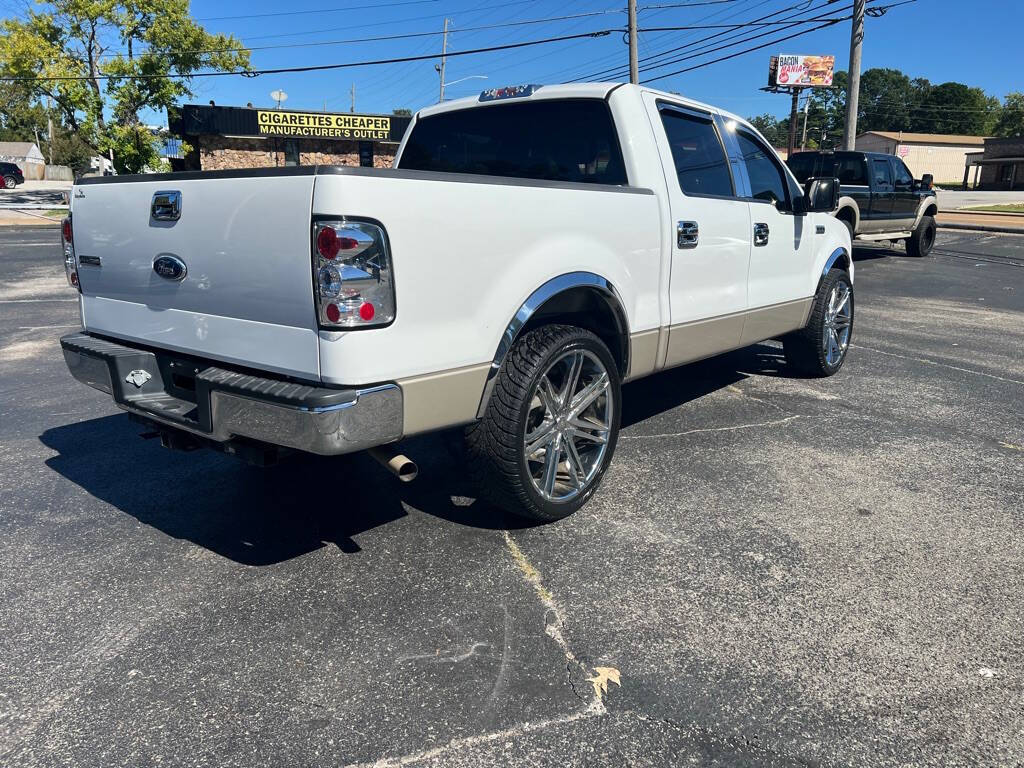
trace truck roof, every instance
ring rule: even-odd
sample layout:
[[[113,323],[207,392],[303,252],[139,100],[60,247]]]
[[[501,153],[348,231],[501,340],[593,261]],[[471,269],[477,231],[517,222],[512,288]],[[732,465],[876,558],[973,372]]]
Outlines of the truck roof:
[[[893,156],[886,153],[857,150],[805,150],[793,153],[792,157],[803,155],[817,155],[821,156],[828,155],[855,155],[873,158],[885,158]]]
[[[714,106],[693,100],[681,95],[633,84],[617,82],[590,82],[584,83],[538,85],[530,96],[512,97],[506,101],[530,101],[571,98],[605,98],[614,90],[621,88],[635,89],[652,93],[674,100],[681,100],[692,106],[718,112],[728,119],[734,119],[746,125],[746,120]],[[481,101],[479,95],[453,100],[423,108],[417,112],[418,116],[434,115],[439,113],[496,103],[503,103],[507,99],[496,99],[492,101]]]

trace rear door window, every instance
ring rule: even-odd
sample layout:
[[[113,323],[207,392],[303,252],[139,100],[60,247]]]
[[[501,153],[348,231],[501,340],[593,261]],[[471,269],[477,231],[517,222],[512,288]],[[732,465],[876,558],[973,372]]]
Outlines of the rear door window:
[[[628,184],[617,136],[608,106],[600,99],[569,99],[501,103],[420,117],[414,125],[399,162],[401,169],[499,176],[530,179],[620,185]]]
[[[874,185],[882,187],[890,187],[893,185],[890,165],[887,159],[881,158],[872,158],[873,179]]]
[[[854,186],[868,186],[869,183],[863,156],[857,155],[840,155],[833,158],[831,164],[826,164],[829,169],[828,175],[839,178],[841,185]]]
[[[734,195],[733,183],[725,150],[711,117],[665,107],[660,110],[661,119],[671,151],[679,185],[685,194],[730,197]]]

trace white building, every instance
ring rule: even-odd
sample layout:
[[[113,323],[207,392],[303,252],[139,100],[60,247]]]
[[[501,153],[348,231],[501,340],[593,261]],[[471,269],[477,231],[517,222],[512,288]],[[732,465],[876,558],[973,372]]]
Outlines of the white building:
[[[26,179],[38,180],[45,178],[45,158],[36,144],[32,142],[0,142],[0,161],[13,162],[21,169]]]
[[[901,157],[915,178],[919,179],[923,174],[930,173],[936,183],[962,182],[968,154],[983,150],[985,138],[978,136],[931,134],[907,132],[870,131],[857,136],[855,148],[861,151],[880,152]]]

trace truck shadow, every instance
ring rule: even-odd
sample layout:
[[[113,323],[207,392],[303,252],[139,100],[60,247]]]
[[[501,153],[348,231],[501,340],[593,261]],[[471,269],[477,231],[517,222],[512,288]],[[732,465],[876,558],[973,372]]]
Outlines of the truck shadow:
[[[212,451],[178,452],[162,448],[158,441],[139,438],[144,429],[121,414],[68,424],[46,430],[39,440],[57,454],[46,460],[46,466],[101,501],[174,538],[187,540],[227,559],[249,566],[266,566],[292,559],[329,545],[348,553],[359,553],[358,535],[401,519],[416,511],[460,525],[483,529],[508,530],[529,527],[531,523],[475,499],[460,444],[461,430],[412,438],[402,443],[402,450],[417,461],[421,476],[411,484],[400,483],[364,453],[330,458],[301,454],[292,456],[273,468],[256,468]],[[778,349],[759,345],[724,356],[673,370],[626,385],[622,423],[626,428],[746,378],[744,371],[771,374],[778,363]],[[88,515],[92,505],[82,502],[79,514]]]

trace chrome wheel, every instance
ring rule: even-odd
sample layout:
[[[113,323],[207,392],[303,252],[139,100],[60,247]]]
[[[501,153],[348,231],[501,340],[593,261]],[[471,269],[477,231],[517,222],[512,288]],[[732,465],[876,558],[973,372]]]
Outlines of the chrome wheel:
[[[845,354],[848,347],[852,318],[851,292],[849,287],[843,282],[836,282],[829,295],[824,318],[822,340],[824,354],[826,362],[829,366],[837,366]]]
[[[16,189],[17,183],[14,177],[5,177],[3,178],[5,188],[10,189]]]
[[[554,360],[537,381],[529,402],[523,448],[527,470],[536,491],[547,501],[562,502],[573,499],[586,489],[599,473],[607,451],[614,410],[613,396],[609,374],[599,358],[589,351],[577,349],[565,352]]]

